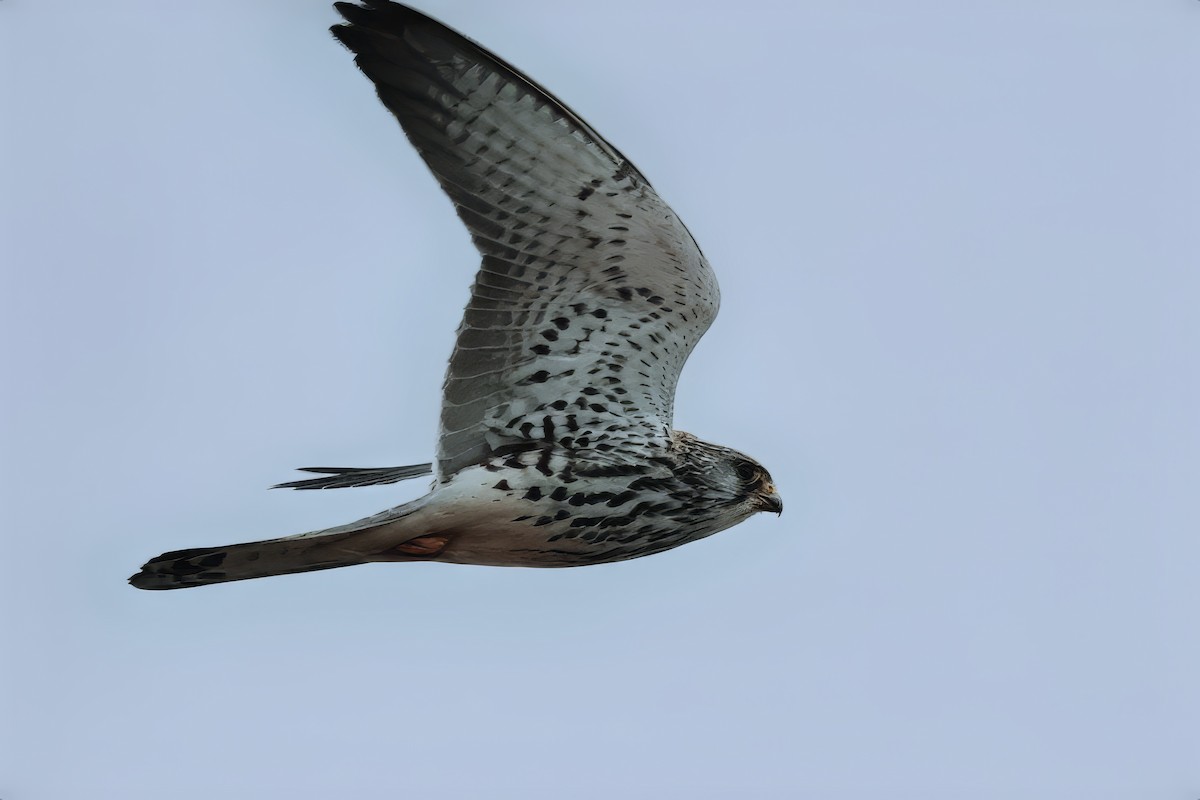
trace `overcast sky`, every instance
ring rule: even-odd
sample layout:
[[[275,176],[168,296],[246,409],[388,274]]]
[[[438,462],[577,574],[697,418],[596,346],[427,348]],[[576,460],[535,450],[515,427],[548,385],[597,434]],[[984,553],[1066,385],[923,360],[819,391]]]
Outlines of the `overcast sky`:
[[[165,550],[277,536],[343,523],[417,496],[422,483],[324,493],[266,492],[299,465],[402,465],[432,458],[442,372],[478,258],[450,206],[346,52],[326,33],[336,14],[316,0],[41,2],[0,3],[0,196],[3,368],[0,798],[660,798],[1200,798],[1200,377],[1200,3],[1171,0],[682,2],[425,2],[421,7],[531,73],[631,157],[691,228],[722,280],[722,313],[688,364],[677,396],[677,427],[752,454],[774,473],[788,508],[667,554],[610,566],[548,571],[431,565],[376,565],[167,593],[136,592],[124,581],[145,559]]]

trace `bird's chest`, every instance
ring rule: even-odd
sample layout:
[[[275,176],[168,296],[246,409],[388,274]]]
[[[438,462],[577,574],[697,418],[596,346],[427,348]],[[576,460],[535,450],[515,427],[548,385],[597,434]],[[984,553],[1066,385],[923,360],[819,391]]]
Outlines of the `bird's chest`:
[[[461,472],[447,488],[457,495],[454,529],[458,532],[441,560],[520,566],[576,566],[622,560],[665,550],[704,535],[689,523],[690,493],[668,474],[652,474],[643,464],[630,467],[582,465],[566,457],[554,457],[539,466],[532,453],[529,464],[513,462],[486,465]]]

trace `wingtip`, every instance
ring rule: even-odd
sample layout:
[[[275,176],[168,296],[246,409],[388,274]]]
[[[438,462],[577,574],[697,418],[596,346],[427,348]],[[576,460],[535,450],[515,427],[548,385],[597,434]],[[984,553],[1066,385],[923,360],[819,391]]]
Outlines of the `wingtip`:
[[[313,489],[346,488],[388,484],[429,474],[434,470],[432,462],[412,465],[376,468],[338,467],[311,467],[299,468],[299,471],[318,474],[323,477],[304,479],[278,484],[270,488]]]
[[[346,22],[338,24],[341,28],[349,25],[370,25],[373,21],[388,18],[395,20],[400,18],[417,19],[428,19],[427,15],[408,6],[386,0],[361,0],[357,2],[348,2],[340,1],[334,3],[334,8],[343,18]]]
[[[275,484],[269,489],[311,489],[328,488],[324,484],[332,478],[319,478],[317,479],[303,479]],[[328,476],[337,476],[345,473],[358,471],[354,468],[312,467],[299,467],[295,471]]]

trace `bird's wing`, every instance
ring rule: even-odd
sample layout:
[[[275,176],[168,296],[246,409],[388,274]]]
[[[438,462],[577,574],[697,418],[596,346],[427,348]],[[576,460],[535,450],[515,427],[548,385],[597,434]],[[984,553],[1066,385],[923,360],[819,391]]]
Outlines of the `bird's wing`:
[[[403,5],[370,1],[364,5],[336,4],[348,23],[333,27],[334,35],[356,54],[356,61],[453,202],[483,257],[445,378],[437,465],[440,481],[499,452],[551,445],[596,456],[664,446],[670,430],[677,379],[688,356],[717,313],[719,293],[715,276],[689,232],[631,162],[558,99],[497,56],[441,24]]]
[[[300,490],[306,490],[359,487],[394,483],[399,481],[430,474],[432,470],[432,463],[396,467],[372,468],[324,467],[308,467],[298,468],[299,471],[318,474],[324,477],[303,479],[277,484],[270,488],[290,488]]]

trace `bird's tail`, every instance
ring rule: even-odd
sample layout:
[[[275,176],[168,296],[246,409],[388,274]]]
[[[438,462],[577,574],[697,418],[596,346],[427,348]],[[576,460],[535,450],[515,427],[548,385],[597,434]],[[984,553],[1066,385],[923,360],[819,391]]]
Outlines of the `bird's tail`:
[[[314,546],[312,539],[290,538],[246,543],[216,547],[206,547],[166,552],[150,560],[128,581],[136,588],[154,590],[178,589],[223,582],[349,566],[365,562],[357,555],[340,553],[334,548]]]
[[[409,534],[408,516],[422,504],[419,500],[348,525],[281,538],[216,547],[195,548],[164,553],[148,561],[128,582],[136,588],[152,590],[179,589],[224,582],[350,566],[377,560],[423,560],[435,554],[419,537],[411,547],[404,543],[423,533],[418,529]]]

